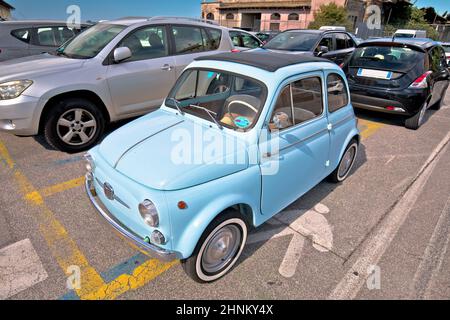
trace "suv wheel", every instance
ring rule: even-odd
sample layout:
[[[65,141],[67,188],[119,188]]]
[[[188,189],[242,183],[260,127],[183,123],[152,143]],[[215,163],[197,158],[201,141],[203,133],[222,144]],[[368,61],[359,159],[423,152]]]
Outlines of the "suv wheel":
[[[187,275],[197,282],[202,283],[212,282],[219,279],[229,272],[236,263],[240,256],[246,243],[248,231],[247,225],[240,214],[234,210],[227,210],[218,216],[208,227],[202,236],[192,256],[187,259],[182,261],[182,265]]]
[[[422,124],[425,117],[425,114],[428,108],[428,102],[425,102],[421,109],[417,114],[410,118],[406,119],[405,123],[405,127],[409,129],[416,130],[421,127]]]
[[[104,132],[105,124],[105,118],[103,114],[96,105],[88,100],[75,98],[60,101],[51,111],[46,118],[44,133],[46,141],[54,148],[65,152],[74,153],[87,150],[95,144]]]

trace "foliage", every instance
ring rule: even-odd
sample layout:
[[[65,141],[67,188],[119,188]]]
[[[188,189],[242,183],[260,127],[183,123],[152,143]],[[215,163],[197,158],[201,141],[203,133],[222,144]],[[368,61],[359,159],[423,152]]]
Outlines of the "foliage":
[[[318,29],[323,26],[345,26],[348,30],[352,29],[352,25],[350,23],[348,19],[348,13],[345,7],[337,6],[334,2],[329,4],[320,6],[320,10],[314,13],[314,21],[309,24],[309,29]]]
[[[413,7],[411,11],[411,15],[409,21],[406,23],[405,28],[408,29],[422,30],[426,30],[427,34],[427,37],[437,40],[439,35],[437,31],[426,21],[425,16],[425,12],[421,10],[416,7]]]

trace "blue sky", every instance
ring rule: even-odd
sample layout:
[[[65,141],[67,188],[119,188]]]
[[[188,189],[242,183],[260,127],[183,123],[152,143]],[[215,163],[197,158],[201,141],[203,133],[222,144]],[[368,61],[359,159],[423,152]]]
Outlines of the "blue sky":
[[[92,20],[109,19],[126,16],[142,16],[173,15],[195,17],[200,17],[200,4],[201,0],[133,0],[125,1],[103,0],[5,0],[16,8],[14,15],[17,19],[67,19],[66,9],[69,5],[76,4],[81,6],[82,20]],[[434,6],[441,14],[447,10],[450,12],[450,0],[417,0],[417,7],[430,6]]]

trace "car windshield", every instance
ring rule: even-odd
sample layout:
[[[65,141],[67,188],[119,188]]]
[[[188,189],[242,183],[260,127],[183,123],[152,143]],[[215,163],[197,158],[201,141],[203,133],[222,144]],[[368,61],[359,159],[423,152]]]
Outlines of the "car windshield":
[[[400,33],[396,33],[395,36],[397,38],[414,38],[414,34]]]
[[[197,69],[190,69],[183,73],[172,91],[166,100],[167,106],[196,116],[215,123],[219,128],[226,127],[234,130],[245,131],[250,130],[256,123],[258,119],[265,102],[267,90],[264,84],[254,79],[229,73],[224,71]]]
[[[289,31],[280,34],[276,36],[265,45],[264,48],[269,49],[291,51],[313,51],[314,47],[319,39],[319,34],[315,33]]]
[[[58,49],[58,53],[74,59],[89,59],[94,57],[121,32],[127,27],[127,26],[107,24],[98,24],[88,29],[67,43],[62,47]]]
[[[357,48],[349,64],[349,67],[356,67],[403,72],[407,72],[412,69],[416,65],[424,61],[425,53],[405,47],[379,46],[369,46],[365,47]]]

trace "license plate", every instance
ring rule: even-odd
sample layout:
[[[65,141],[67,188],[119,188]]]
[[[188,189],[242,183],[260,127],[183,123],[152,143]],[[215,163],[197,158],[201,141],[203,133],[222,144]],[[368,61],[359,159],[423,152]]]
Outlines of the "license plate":
[[[358,71],[357,75],[360,77],[364,77],[381,79],[390,80],[392,77],[393,73],[388,71],[384,71],[368,69],[364,69],[360,68]]]

